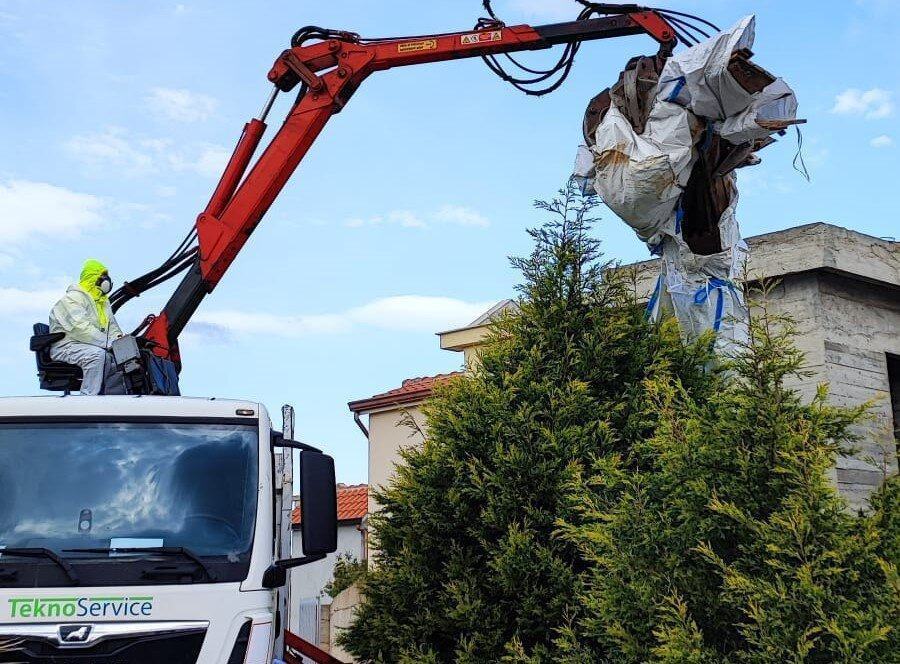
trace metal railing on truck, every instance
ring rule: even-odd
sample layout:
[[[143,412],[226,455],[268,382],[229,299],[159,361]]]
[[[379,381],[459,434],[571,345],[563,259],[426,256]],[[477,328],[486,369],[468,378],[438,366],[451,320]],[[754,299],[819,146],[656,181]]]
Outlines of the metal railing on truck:
[[[307,658],[318,664],[346,664],[328,653],[298,636],[286,630],[285,633],[285,655],[284,657],[286,664],[303,664],[302,656]]]

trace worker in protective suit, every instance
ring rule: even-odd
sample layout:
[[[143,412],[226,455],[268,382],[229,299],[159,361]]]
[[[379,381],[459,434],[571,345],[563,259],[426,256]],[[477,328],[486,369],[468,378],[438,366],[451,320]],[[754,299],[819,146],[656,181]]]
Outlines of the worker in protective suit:
[[[51,333],[63,332],[66,336],[50,348],[51,359],[80,366],[83,372],[81,395],[112,394],[125,394],[124,380],[116,368],[110,349],[113,341],[124,334],[115,319],[108,299],[113,283],[105,266],[97,260],[89,259],[85,263],[78,283],[70,285],[65,295],[52,309],[49,321]]]

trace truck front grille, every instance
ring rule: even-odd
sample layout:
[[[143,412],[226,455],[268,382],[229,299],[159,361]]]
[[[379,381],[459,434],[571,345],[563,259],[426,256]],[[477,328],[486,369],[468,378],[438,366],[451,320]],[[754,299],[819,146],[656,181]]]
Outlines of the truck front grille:
[[[208,627],[207,623],[97,623],[72,625],[0,625],[0,663],[109,664],[196,664]]]

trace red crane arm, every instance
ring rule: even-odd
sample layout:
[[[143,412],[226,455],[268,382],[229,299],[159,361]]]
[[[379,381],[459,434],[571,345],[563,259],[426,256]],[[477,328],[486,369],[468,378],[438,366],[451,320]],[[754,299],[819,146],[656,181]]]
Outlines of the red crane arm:
[[[470,31],[401,39],[363,40],[348,33],[335,33],[338,37],[290,48],[279,56],[267,77],[277,88],[259,119],[250,120],[206,208],[196,221],[200,252],[160,315],[152,319],[144,337],[153,344],[155,354],[180,362],[176,340],[204,297],[216,286],[330,118],[340,111],[363,81],[374,72],[402,66],[546,48],[554,45],[646,33],[668,48],[674,45],[676,32],[662,16],[648,9],[598,18],[534,27],[496,24]],[[243,177],[266,127],[264,120],[278,90],[290,91],[300,83],[305,87],[283,125],[247,175]]]

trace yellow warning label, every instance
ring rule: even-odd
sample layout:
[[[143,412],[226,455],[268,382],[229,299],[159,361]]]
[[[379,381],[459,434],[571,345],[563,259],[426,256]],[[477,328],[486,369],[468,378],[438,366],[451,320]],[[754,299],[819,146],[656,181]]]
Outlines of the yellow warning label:
[[[502,35],[501,31],[484,31],[463,35],[461,37],[461,45],[467,45],[498,41],[502,40]]]
[[[437,48],[437,40],[431,39],[398,44],[398,52],[402,53],[415,52],[434,50]]]

